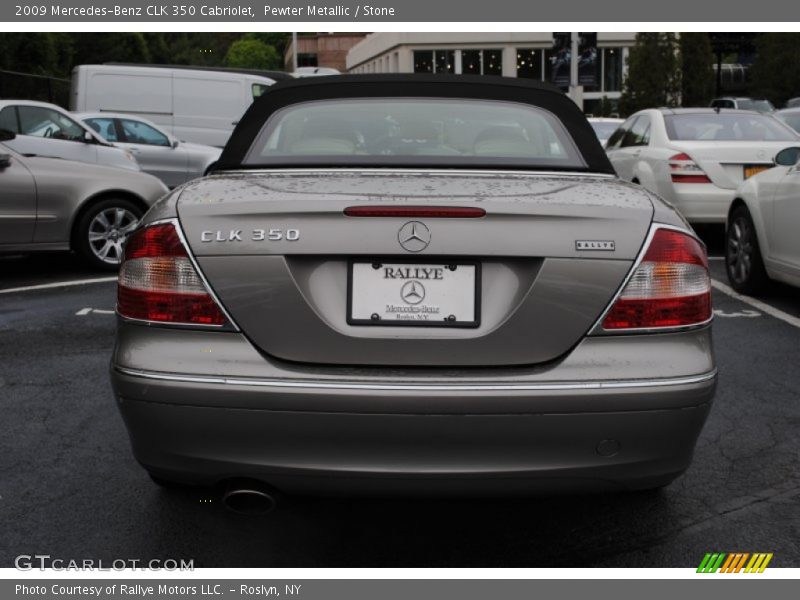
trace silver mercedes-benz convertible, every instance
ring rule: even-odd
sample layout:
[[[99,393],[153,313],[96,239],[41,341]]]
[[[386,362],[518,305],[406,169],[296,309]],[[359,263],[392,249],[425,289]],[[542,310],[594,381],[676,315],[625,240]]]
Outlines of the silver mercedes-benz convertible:
[[[710,282],[705,249],[685,221],[655,195],[617,178],[587,120],[569,98],[550,86],[512,79],[389,75],[306,79],[277,83],[250,107],[224,150],[214,174],[179,187],[149,210],[127,244],[119,276],[117,340],[110,369],[115,397],[130,434],[135,456],[156,481],[207,484],[235,481],[227,496],[231,504],[271,498],[272,490],[297,493],[518,493],[564,490],[647,489],[665,485],[686,470],[715,393],[716,371],[712,350]]]

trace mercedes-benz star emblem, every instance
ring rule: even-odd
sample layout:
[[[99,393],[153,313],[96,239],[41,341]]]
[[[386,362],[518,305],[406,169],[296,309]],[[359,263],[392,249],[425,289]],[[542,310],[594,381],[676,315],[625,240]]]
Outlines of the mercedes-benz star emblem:
[[[410,280],[402,286],[400,294],[403,301],[410,305],[415,305],[420,303],[424,299],[426,291],[422,283],[416,280]]]
[[[404,224],[400,229],[398,235],[398,240],[402,248],[410,252],[419,252],[427,248],[431,240],[431,234],[429,229],[424,223],[417,221],[411,221]]]

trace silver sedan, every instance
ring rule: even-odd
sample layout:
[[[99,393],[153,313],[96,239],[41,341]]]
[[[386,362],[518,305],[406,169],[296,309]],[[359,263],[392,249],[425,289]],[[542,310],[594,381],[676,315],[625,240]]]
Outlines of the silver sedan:
[[[252,104],[227,146],[213,175],[188,184],[156,204],[127,243],[118,288],[119,323],[110,377],[137,458],[157,482],[211,484],[231,480],[225,502],[240,510],[270,507],[272,490],[452,493],[512,493],[559,489],[638,489],[664,486],[686,469],[715,393],[716,371],[711,343],[711,292],[705,248],[674,209],[649,192],[617,178],[593,130],[574,103],[555,88],[534,82],[463,76],[337,76],[279,82]]]
[[[142,170],[157,177],[171,188],[206,174],[209,169],[219,158],[222,149],[215,147],[180,141],[150,121],[138,116],[116,113],[101,112],[99,113],[79,113],[75,115],[107,141],[132,153],[136,158]]]
[[[146,210],[168,190],[159,180],[145,173],[54,158],[22,156],[0,143],[0,253],[12,253],[46,250],[75,250],[93,266],[100,269],[116,269],[120,263],[124,242]],[[12,133],[0,129],[0,141],[13,139]]]

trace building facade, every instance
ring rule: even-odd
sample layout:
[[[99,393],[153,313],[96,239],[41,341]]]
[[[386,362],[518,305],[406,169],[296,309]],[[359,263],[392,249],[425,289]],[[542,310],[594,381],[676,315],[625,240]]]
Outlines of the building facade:
[[[510,77],[521,77],[550,82],[565,89],[569,86],[569,52],[568,35],[543,32],[521,33],[491,32],[487,33],[377,32],[368,35],[347,52],[346,67],[350,73],[441,73],[499,75]],[[599,32],[581,35],[583,42],[580,49],[578,83],[583,90],[575,99],[587,114],[598,114],[613,111],[621,95],[629,48],[634,44],[636,33]]]
[[[349,50],[364,39],[366,33],[316,33],[312,34],[299,34],[297,44],[298,67],[323,67],[334,68],[342,72],[346,71],[346,58]],[[293,64],[294,46],[290,41],[284,56],[284,64],[287,70],[291,72]]]

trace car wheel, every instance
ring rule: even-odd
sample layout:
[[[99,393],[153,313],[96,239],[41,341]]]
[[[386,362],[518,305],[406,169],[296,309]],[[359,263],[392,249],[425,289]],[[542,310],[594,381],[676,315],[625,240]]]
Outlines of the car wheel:
[[[106,199],[92,206],[84,213],[79,222],[76,232],[75,248],[93,268],[104,270],[116,270],[121,262],[125,242],[128,236],[137,226],[143,212],[139,206],[129,200],[121,199]]]
[[[728,278],[733,288],[737,291],[744,294],[755,294],[763,290],[768,282],[768,277],[764,267],[756,232],[750,213],[745,206],[739,206],[732,213],[726,235],[726,267]]]

